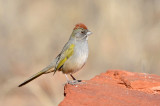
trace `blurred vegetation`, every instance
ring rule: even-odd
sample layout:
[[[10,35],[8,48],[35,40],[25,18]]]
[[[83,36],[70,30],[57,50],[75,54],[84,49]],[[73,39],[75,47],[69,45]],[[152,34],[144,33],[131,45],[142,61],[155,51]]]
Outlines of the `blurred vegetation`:
[[[51,62],[55,58],[69,38],[70,35],[75,24],[81,22],[87,25],[88,29],[94,33],[90,36],[89,41],[90,54],[86,65],[81,71],[76,73],[75,76],[78,79],[82,79],[87,80],[109,69],[119,69],[131,71],[156,74],[160,75],[160,8],[160,0],[84,0],[11,0],[0,0],[0,77],[0,83],[1,87],[0,98],[0,105],[11,106],[51,106],[56,105],[63,100],[63,87],[66,81],[64,75],[58,71],[53,78],[53,74],[44,75],[38,79],[21,88],[16,86],[33,74],[39,71]]]

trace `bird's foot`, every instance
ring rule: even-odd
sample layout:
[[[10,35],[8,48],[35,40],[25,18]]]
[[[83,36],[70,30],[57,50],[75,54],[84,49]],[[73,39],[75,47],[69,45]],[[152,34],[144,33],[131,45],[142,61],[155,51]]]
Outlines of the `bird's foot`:
[[[82,84],[83,82],[80,80],[71,80],[67,81],[68,83],[69,84],[74,85],[78,84]]]

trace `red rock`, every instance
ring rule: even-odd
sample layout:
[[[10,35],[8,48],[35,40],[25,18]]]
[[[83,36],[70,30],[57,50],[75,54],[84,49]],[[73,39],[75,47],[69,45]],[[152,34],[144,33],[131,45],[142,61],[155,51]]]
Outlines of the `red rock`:
[[[105,73],[98,75],[92,79],[87,81],[83,81],[83,83],[78,85],[68,85],[70,84],[65,85],[65,96],[66,96],[63,101],[58,105],[61,106],[85,106],[83,105],[90,106],[105,106],[109,105],[113,106],[117,105],[118,106],[129,106],[127,105],[134,106],[139,106],[137,105],[144,106],[156,106],[160,105],[160,76],[143,73],[136,73],[119,70],[110,70]]]

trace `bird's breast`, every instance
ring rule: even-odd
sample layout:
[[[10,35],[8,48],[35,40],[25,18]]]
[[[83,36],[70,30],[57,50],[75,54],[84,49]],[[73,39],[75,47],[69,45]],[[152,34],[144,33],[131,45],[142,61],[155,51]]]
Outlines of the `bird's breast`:
[[[75,44],[74,52],[72,56],[66,61],[63,67],[63,73],[76,73],[74,72],[78,71],[83,67],[87,60],[88,56],[88,43],[86,42],[82,43],[79,43]]]

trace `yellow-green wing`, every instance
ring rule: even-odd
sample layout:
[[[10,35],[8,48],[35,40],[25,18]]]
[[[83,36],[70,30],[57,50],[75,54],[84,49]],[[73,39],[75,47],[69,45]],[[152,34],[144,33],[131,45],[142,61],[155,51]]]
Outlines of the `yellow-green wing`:
[[[73,55],[74,51],[74,50],[75,45],[74,44],[70,44],[68,48],[69,49],[64,50],[61,54],[59,59],[57,63],[56,70],[59,70],[68,59]]]

